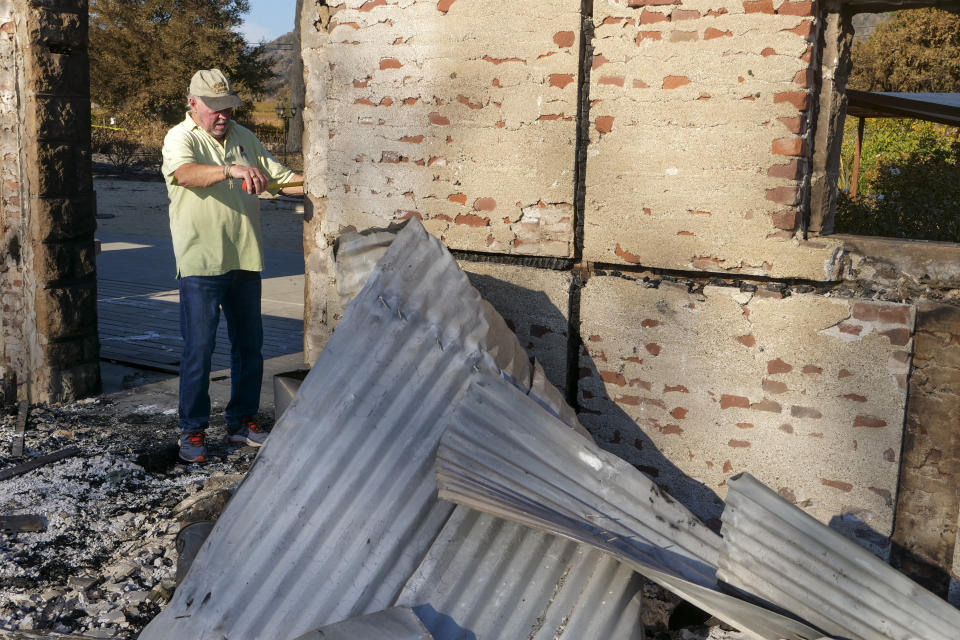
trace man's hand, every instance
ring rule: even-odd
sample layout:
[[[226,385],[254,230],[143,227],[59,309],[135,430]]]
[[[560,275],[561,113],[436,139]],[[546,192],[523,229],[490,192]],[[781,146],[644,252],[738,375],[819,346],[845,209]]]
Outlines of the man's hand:
[[[230,178],[241,180],[247,192],[251,194],[258,195],[264,191],[268,183],[266,175],[257,167],[250,167],[243,165],[235,164],[230,166],[229,171]]]

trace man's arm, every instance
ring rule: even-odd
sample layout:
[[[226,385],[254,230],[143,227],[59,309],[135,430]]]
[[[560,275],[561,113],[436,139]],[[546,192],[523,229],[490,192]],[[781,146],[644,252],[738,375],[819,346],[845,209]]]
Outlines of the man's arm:
[[[297,187],[286,187],[280,190],[280,193],[284,195],[304,195],[304,188],[302,185]],[[296,174],[290,182],[302,182],[304,177],[300,174]]]
[[[186,163],[177,168],[173,174],[178,186],[190,188],[202,188],[212,186],[228,178],[223,165],[209,165],[197,163]],[[228,168],[230,178],[246,181],[246,189],[248,193],[257,195],[263,192],[268,184],[266,175],[259,168],[236,164],[232,164]]]

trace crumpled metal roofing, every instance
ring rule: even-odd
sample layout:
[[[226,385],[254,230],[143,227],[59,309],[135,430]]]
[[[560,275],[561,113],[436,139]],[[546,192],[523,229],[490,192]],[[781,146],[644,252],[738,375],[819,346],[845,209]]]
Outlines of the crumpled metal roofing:
[[[300,636],[295,640],[434,640],[433,636],[429,633],[410,608],[396,607],[390,609],[346,620]]]
[[[221,517],[168,607],[143,630],[140,639],[242,640],[246,638],[292,638],[322,626],[393,606],[450,516],[454,505],[438,501],[432,468],[435,451],[448,414],[475,375],[500,376],[524,392],[537,393],[536,369],[506,324],[480,296],[439,241],[431,237],[412,219],[396,238],[343,319]],[[544,586],[478,582],[462,595],[483,608],[499,593],[524,593],[513,605],[534,620],[544,608]],[[632,582],[607,585],[600,574],[583,582],[584,602],[601,602],[595,615],[616,617],[635,595]],[[526,545],[500,561],[510,563],[535,563]],[[506,637],[474,630],[478,640]],[[488,571],[491,580],[504,577],[495,571]],[[549,397],[537,400],[551,406]]]
[[[420,566],[404,587],[396,603],[412,607],[435,636],[444,640],[507,639],[544,640],[602,638],[644,640],[644,630],[641,622],[642,598],[642,577],[605,554],[563,538],[532,529],[463,507],[457,507]]]
[[[632,466],[577,435],[516,390],[493,377],[476,378],[449,419],[451,426],[442,437],[437,456],[437,474],[440,497],[533,527],[555,532],[602,549],[656,582],[749,635],[762,640],[819,638],[822,634],[801,623],[719,591],[715,573],[721,539]]]
[[[780,496],[748,474],[740,474],[728,481],[727,505],[722,515],[724,544],[720,558],[719,577],[735,587],[762,595],[765,599],[806,619],[831,635],[856,640],[954,640],[960,636],[960,611],[915,583],[870,553],[784,500]]]

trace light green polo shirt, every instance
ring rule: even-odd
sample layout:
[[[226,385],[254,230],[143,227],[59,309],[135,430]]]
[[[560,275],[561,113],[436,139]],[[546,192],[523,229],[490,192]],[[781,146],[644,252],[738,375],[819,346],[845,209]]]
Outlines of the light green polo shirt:
[[[259,198],[241,189],[241,180],[229,179],[205,188],[189,188],[178,186],[174,177],[175,170],[186,163],[217,165],[239,164],[260,167],[271,183],[292,181],[295,173],[281,165],[263,146],[251,131],[230,120],[223,146],[195,123],[188,112],[185,119],[166,134],[162,151],[162,169],[170,201],[169,212],[171,232],[179,277],[220,275],[234,269],[262,271],[263,265],[259,204]]]

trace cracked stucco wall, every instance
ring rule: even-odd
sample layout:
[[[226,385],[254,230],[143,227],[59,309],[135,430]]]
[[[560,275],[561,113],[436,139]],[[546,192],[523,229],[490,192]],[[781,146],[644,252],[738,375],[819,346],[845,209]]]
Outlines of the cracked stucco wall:
[[[595,37],[590,80],[590,147],[587,155],[584,258],[595,262],[633,264],[651,267],[824,280],[835,279],[838,243],[825,239],[806,243],[795,233],[807,197],[811,148],[809,120],[817,23],[812,1],[697,0],[672,3],[655,0],[596,0],[593,15]]]
[[[305,148],[309,201],[305,239],[307,259],[306,356],[315,360],[342,313],[335,291],[333,257],[337,237],[344,231],[387,226],[415,215],[451,248],[471,252],[461,265],[510,322],[603,445],[647,471],[707,520],[717,516],[727,477],[748,470],[786,498],[880,554],[893,554],[889,540],[898,519],[908,522],[920,502],[898,484],[898,473],[948,469],[947,481],[910,480],[915,487],[934,486],[939,537],[906,532],[902,541],[949,572],[958,513],[951,465],[930,466],[924,452],[951,447],[946,426],[924,431],[938,415],[923,408],[904,425],[913,394],[928,393],[910,376],[917,307],[932,299],[956,306],[960,285],[955,248],[805,233],[822,73],[817,42],[828,22],[813,3],[802,0],[554,0],[536,5],[472,0],[347,0],[305,4],[301,22],[307,90]],[[942,352],[923,356],[923,366],[942,375]],[[960,377],[953,372],[945,385],[960,394]]]
[[[857,534],[863,539],[888,537],[892,530],[914,318],[913,306],[797,293],[784,297],[782,293],[710,286],[691,292],[689,283],[651,282],[601,275],[588,280],[581,301],[584,344],[580,364],[581,419],[605,447],[647,470],[705,519],[718,518],[727,478],[746,470],[825,523],[838,516],[845,523],[864,522]]]

